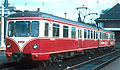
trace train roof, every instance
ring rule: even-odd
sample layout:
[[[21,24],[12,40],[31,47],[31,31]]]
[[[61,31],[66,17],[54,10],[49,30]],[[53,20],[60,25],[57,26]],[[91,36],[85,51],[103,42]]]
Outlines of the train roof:
[[[42,12],[32,11],[28,11],[24,12],[17,12],[8,16],[9,17],[45,17],[53,19],[58,20],[65,22],[66,22],[79,25],[85,26],[85,27],[97,29],[99,28],[96,27],[91,25],[90,25],[82,23],[77,22],[69,19],[67,19],[60,17],[50,14]],[[100,28],[99,29],[100,30],[102,30],[108,32],[115,33],[111,31],[110,31]]]

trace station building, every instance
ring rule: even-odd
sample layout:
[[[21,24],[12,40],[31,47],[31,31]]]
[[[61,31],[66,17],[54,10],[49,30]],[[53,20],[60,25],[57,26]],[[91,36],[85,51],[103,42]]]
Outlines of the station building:
[[[98,22],[98,26],[99,25],[103,28],[107,30],[109,30],[115,32],[115,41],[116,39],[115,43],[117,48],[120,48],[120,4],[119,3],[117,4],[108,11],[100,16],[100,17],[95,20],[96,22],[97,24]]]

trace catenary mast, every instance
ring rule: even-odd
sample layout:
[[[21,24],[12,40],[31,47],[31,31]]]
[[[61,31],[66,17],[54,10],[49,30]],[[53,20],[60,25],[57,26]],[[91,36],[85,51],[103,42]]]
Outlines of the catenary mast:
[[[5,47],[5,43],[4,40],[5,42],[4,37],[4,0],[2,0],[2,10],[1,23],[1,47]]]

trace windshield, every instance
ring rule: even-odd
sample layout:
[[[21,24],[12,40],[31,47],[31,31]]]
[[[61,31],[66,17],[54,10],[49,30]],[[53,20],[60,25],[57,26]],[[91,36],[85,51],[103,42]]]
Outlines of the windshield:
[[[11,37],[15,36],[16,37],[29,37],[27,36],[37,37],[39,34],[39,22],[37,21],[31,21],[33,22],[27,21],[16,21],[15,23],[12,21],[13,22],[9,22],[8,25],[8,36]]]
[[[11,37],[13,36],[14,28],[14,22],[9,22],[8,29],[8,36]]]
[[[26,21],[27,22],[21,21],[16,21],[15,26],[15,36],[17,37],[21,36],[19,37],[28,37],[30,32],[30,22]]]

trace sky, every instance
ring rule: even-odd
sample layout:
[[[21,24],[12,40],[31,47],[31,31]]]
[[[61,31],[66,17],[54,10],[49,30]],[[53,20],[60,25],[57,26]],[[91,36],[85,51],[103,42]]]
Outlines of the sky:
[[[18,10],[23,10],[21,11],[25,10],[36,11],[38,7],[39,9],[40,7],[40,11],[51,14],[65,18],[63,17],[65,17],[64,13],[67,13],[66,18],[69,19],[76,21],[77,21],[78,16],[78,12],[80,11],[76,10],[77,7],[82,7],[84,5],[85,7],[89,7],[88,8],[87,10],[83,9],[79,9],[81,12],[81,17],[83,21],[83,16],[84,16],[87,15],[86,18],[85,17],[85,22],[90,23],[91,23],[90,19],[94,19],[93,20],[99,17],[99,15],[88,15],[86,14],[91,13],[96,13],[100,14],[101,11],[107,9],[107,8],[111,8],[117,4],[118,2],[119,4],[119,0],[8,0],[8,1],[11,6],[15,6],[17,9]]]

